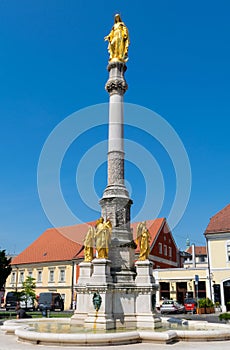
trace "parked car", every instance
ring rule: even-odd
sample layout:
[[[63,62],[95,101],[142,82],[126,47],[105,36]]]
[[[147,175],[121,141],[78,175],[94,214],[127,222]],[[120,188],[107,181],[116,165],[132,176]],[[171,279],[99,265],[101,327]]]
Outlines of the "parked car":
[[[5,299],[5,305],[6,311],[10,310],[11,309],[15,309],[17,305],[19,302],[18,295],[13,291],[9,292],[7,292]]]
[[[160,308],[160,310],[161,314],[166,313],[184,313],[185,310],[183,305],[174,300],[164,300]]]
[[[14,310],[19,303],[21,308],[29,310],[35,310],[34,302],[33,301],[31,297],[27,298],[27,302],[25,301],[25,297],[23,297],[20,299],[19,300],[19,295],[15,292],[13,291],[6,293],[5,304],[6,311],[14,309],[12,310]]]
[[[38,301],[38,307],[40,311],[45,310],[43,309],[54,310],[58,309],[62,311],[64,310],[64,302],[60,294],[58,293],[46,292],[42,292],[44,293],[40,293]]]
[[[197,305],[197,301],[195,299],[191,298],[188,298],[184,300],[184,303],[185,313],[189,312],[196,313]]]

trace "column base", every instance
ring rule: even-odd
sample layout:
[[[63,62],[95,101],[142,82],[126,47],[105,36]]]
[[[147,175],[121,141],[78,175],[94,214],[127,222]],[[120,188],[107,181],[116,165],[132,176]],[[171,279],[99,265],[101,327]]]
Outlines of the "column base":
[[[136,315],[136,327],[139,329],[156,329],[162,327],[161,319],[153,314],[146,313],[148,314],[142,313],[143,314],[139,313],[140,314]]]
[[[96,311],[93,313],[89,313],[84,323],[84,328],[96,330],[97,329],[102,329],[107,330],[116,328],[115,327],[115,326],[112,314],[101,313],[100,311]]]

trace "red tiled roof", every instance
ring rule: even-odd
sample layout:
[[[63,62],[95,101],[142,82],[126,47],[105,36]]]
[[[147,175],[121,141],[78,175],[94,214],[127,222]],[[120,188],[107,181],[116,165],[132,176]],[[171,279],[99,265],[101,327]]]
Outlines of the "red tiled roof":
[[[195,246],[195,256],[203,255],[207,255],[207,250],[206,246]],[[187,253],[192,254],[192,246],[190,246],[186,251]]]
[[[76,253],[80,250],[81,246],[80,244],[69,239],[62,234],[59,229],[52,228],[47,230],[40,236],[29,246],[25,250],[12,260],[12,264],[25,264],[46,262],[55,261],[66,261],[71,260]]]
[[[206,229],[205,234],[212,233],[230,232],[230,204],[228,204],[228,205],[212,217],[211,218],[209,223]]]
[[[76,257],[81,259],[84,255],[83,249],[80,253],[83,243],[83,241],[90,225],[94,225],[95,221],[90,223],[78,224],[78,225],[55,228],[48,229],[20,254],[12,260],[12,264],[23,264],[38,263],[54,261],[66,261],[71,260]],[[147,220],[146,225],[149,230],[151,237],[151,246],[154,241],[165,220],[164,218],[158,218],[154,220]],[[133,231],[134,240],[136,238],[136,229],[139,222],[131,224]]]

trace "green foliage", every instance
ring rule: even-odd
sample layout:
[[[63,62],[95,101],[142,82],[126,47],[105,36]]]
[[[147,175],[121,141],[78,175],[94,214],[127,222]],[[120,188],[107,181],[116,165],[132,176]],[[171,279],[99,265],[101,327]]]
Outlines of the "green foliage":
[[[209,307],[213,307],[214,305],[214,304],[211,299],[207,298],[203,298],[199,300],[199,307],[202,308]]]
[[[228,313],[223,313],[219,315],[219,320],[222,320],[220,321],[225,320],[230,320],[230,314]]]
[[[0,290],[4,287],[7,277],[9,276],[12,270],[11,263],[11,258],[7,258],[5,252],[5,250],[0,250]]]
[[[36,295],[35,291],[36,287],[35,278],[33,278],[29,276],[27,276],[25,281],[22,283],[22,287],[20,300],[25,300],[26,306],[29,299],[32,299],[34,301],[36,299]]]
[[[205,306],[205,298],[201,298],[203,299],[199,299],[198,304],[199,302],[199,308],[204,308]]]
[[[206,307],[214,307],[214,304],[211,299],[207,298],[204,300],[206,300],[205,303],[206,303]]]

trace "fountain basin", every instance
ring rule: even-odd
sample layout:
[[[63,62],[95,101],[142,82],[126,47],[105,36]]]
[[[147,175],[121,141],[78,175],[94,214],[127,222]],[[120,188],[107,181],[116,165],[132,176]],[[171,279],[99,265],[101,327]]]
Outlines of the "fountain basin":
[[[221,324],[196,321],[186,321],[186,326],[177,328],[175,325],[171,325],[173,329],[160,331],[152,330],[135,330],[104,332],[100,331],[97,333],[92,331],[75,333],[56,333],[35,331],[33,324],[38,323],[46,328],[47,324],[67,324],[71,322],[67,320],[58,318],[58,319],[51,318],[53,319],[35,319],[15,320],[5,321],[1,329],[7,333],[11,334],[13,333],[17,336],[19,341],[28,342],[34,344],[64,346],[84,346],[117,345],[121,345],[144,342],[153,343],[162,343],[167,344],[179,341],[219,341],[230,340],[230,326],[225,324]],[[162,317],[162,325],[169,324],[168,322],[169,318]]]

